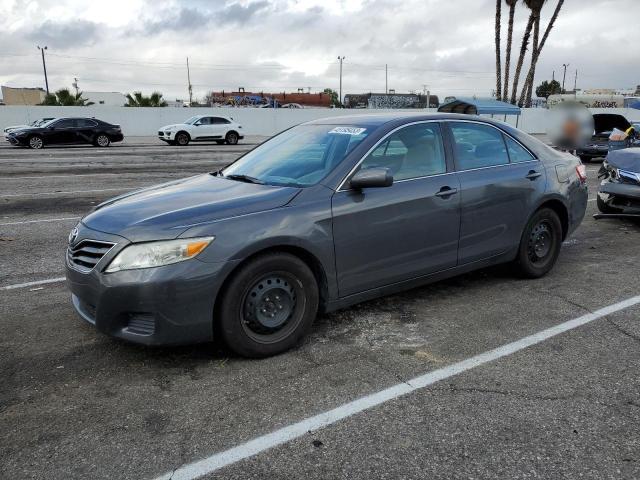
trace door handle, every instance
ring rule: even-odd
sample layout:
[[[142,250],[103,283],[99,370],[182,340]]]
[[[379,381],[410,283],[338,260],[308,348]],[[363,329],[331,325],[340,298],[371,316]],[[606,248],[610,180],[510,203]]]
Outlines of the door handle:
[[[446,186],[443,186],[439,191],[435,193],[435,197],[436,196],[443,198],[448,198],[448,197],[457,193],[457,189]]]
[[[538,178],[543,174],[539,172],[537,172],[534,170],[530,170],[526,176],[524,177],[532,181]]]

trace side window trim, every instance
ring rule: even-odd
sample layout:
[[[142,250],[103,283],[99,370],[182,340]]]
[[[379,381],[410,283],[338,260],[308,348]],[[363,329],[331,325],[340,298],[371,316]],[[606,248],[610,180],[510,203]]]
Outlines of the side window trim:
[[[538,162],[540,161],[534,153],[514,137],[500,128],[490,123],[475,120],[459,119],[448,119],[441,121],[446,128],[448,140],[448,145],[451,150],[451,153],[454,165],[454,171],[458,172],[462,172],[492,168],[498,168],[514,164],[522,164],[530,162]],[[451,123],[470,123],[488,126],[495,129],[502,135],[502,139],[509,162],[504,164],[480,167],[476,168],[460,170],[457,168],[458,162],[455,146],[455,141],[451,127]],[[511,139],[521,146],[526,151],[530,154],[532,158],[530,161],[516,162],[512,162],[508,150],[508,146],[506,140],[507,137]]]
[[[509,156],[510,164],[519,164],[536,161],[540,160],[528,149],[518,141],[510,135],[503,131],[503,140],[506,146],[507,154]],[[521,147],[523,150],[529,154],[531,158],[528,160],[516,161],[512,160],[512,157],[509,148],[508,140],[511,140]]]
[[[454,171],[449,171],[450,166],[449,159],[449,153],[447,149],[447,141],[445,140],[444,125],[440,119],[424,120],[407,123],[399,126],[388,132],[381,138],[358,160],[354,166],[342,180],[338,185],[335,191],[338,192],[350,191],[352,189],[344,186],[355,173],[365,159],[386,141],[385,154],[389,143],[389,137],[402,129],[414,125],[430,123],[435,123],[439,126],[441,137],[441,141],[443,145],[443,152],[445,156],[445,160],[447,171],[441,174],[429,175],[428,177],[440,176],[455,173]],[[401,180],[397,181],[400,182],[415,180],[426,177],[417,177],[411,179]]]

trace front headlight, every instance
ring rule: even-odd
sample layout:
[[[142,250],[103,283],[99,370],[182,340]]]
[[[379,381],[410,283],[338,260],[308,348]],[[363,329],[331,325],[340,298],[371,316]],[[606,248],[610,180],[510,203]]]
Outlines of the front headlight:
[[[196,256],[208,246],[213,241],[215,237],[203,237],[199,238],[193,238],[135,244],[129,245],[118,254],[112,261],[104,272],[110,273],[125,270],[149,268],[172,264],[187,260]]]

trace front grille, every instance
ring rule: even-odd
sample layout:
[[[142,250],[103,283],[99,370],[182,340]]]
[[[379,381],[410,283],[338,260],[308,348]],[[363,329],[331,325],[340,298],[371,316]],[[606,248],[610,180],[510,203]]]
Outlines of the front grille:
[[[128,332],[141,335],[153,335],[155,331],[155,319],[153,315],[149,313],[131,313],[130,316],[127,328]]]
[[[70,264],[81,271],[88,272],[92,270],[95,266],[114,245],[114,243],[94,240],[84,239],[74,246],[69,246],[67,252],[67,257]]]

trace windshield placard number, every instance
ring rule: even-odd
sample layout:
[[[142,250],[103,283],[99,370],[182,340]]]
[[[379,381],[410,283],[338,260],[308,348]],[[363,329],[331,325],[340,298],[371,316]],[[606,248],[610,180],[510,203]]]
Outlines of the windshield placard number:
[[[359,135],[365,132],[367,128],[353,127],[336,127],[327,133],[332,134],[336,134],[355,135]]]

